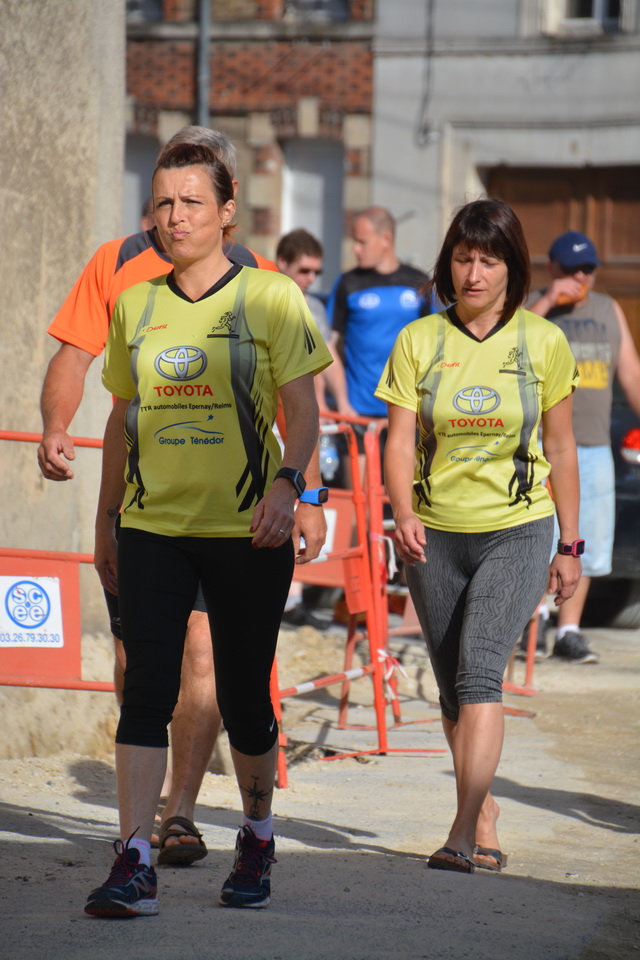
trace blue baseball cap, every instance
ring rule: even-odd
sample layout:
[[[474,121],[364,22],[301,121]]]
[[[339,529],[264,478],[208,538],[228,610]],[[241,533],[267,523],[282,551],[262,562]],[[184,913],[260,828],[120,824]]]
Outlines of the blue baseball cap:
[[[584,265],[590,265],[597,267],[600,263],[594,244],[585,234],[577,231],[568,231],[556,238],[549,249],[549,260],[556,261],[564,268],[574,268]]]

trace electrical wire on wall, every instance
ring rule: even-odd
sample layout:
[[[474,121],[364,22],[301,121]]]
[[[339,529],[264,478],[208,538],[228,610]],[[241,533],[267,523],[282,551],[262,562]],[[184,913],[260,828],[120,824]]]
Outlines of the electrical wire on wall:
[[[431,129],[428,118],[432,92],[433,55],[434,37],[435,0],[426,0],[425,23],[425,49],[423,71],[422,91],[414,136],[415,142],[418,147],[424,148],[438,136],[437,132]]]

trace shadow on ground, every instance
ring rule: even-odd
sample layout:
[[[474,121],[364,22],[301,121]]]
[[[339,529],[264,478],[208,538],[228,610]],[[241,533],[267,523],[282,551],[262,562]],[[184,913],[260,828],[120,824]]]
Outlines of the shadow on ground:
[[[163,869],[158,873],[161,915],[126,924],[86,918],[82,911],[88,890],[106,878],[112,857],[103,838],[113,832],[113,815],[103,821],[5,805],[2,809],[2,825],[9,836],[4,845],[0,906],[3,914],[3,960],[45,960],[54,951],[68,960],[110,960],[120,954],[146,960],[181,960],[213,958],[228,960],[388,960],[392,958],[473,958],[477,960],[518,960],[623,958],[631,955],[632,891],[540,881],[515,875],[480,873],[470,876],[427,870],[424,858],[387,849],[370,833],[325,821],[290,818],[278,821],[279,862],[274,869],[274,897],[268,911],[229,911],[216,906],[217,894],[231,864],[236,815],[232,811],[201,807],[199,822],[212,821],[230,832],[199,865],[185,869]],[[535,929],[533,941],[526,932]]]

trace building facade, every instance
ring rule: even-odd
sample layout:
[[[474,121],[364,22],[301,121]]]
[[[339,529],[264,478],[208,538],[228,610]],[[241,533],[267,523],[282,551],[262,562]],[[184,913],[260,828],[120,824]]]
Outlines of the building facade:
[[[371,196],[370,169],[372,83],[373,0],[317,2],[313,0],[214,0],[205,7],[196,0],[144,0],[128,4],[127,59],[128,129],[125,184],[127,229],[135,230],[139,208],[148,192],[148,178],[159,146],[184,124],[197,122],[198,75],[198,46],[201,26],[208,18],[207,109],[205,122],[226,132],[239,149],[238,239],[260,253],[272,258],[280,233],[303,225],[321,239],[325,247],[325,287],[342,270],[345,223],[351,212],[367,204]]]
[[[521,216],[532,256],[534,284],[544,282],[546,257],[551,239],[567,229],[583,230],[593,237],[603,261],[596,286],[619,299],[640,345],[640,13],[638,0],[495,0],[490,5],[461,0],[384,0],[378,3],[374,57],[374,130],[372,179],[374,200],[403,215],[400,249],[412,259],[430,266],[453,210],[466,201],[487,194],[508,200]]]
[[[552,238],[567,229],[580,229],[593,236],[603,259],[597,286],[621,300],[638,344],[640,335],[640,0],[440,0],[129,0],[127,48],[128,133],[125,218],[133,231],[158,146],[182,125],[196,121],[199,83],[198,38],[205,21],[207,37],[206,120],[227,132],[239,148],[239,240],[270,257],[281,232],[304,225],[323,240],[326,251],[325,291],[340,270],[354,265],[348,239],[353,212],[374,201],[389,208],[398,221],[397,249],[402,259],[427,269],[431,266],[452,211],[463,202],[486,194],[500,196],[513,204],[523,220],[532,255],[535,283],[544,283],[546,254]]]

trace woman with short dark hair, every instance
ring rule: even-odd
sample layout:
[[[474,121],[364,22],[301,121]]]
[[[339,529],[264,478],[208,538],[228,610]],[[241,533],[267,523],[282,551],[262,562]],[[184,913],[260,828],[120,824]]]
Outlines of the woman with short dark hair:
[[[126,662],[123,701],[116,737],[116,763],[121,836],[116,843],[116,859],[107,882],[90,893],[85,912],[100,917],[156,915],[156,875],[150,864],[149,843],[166,764],[167,728],[178,698],[186,625],[200,581],[211,626],[218,703],[228,735],[243,808],[234,866],[219,896],[224,906],[259,908],[269,903],[271,864],[275,862],[271,814],[279,735],[269,685],[281,617],[293,573],[294,508],[297,497],[307,496],[303,475],[318,438],[318,413],[312,377],[332,361],[296,284],[279,274],[230,263],[224,247],[235,212],[233,184],[228,171],[207,145],[178,144],[162,153],[153,175],[154,214],[160,238],[174,265],[171,273],[127,289],[116,302],[107,342],[102,382],[117,398],[105,432],[102,481],[96,524],[95,564],[105,588],[118,595]],[[280,394],[288,427],[284,455],[272,430]],[[121,509],[121,533],[116,543],[113,527]]]
[[[397,550],[407,566],[407,581],[424,632],[440,694],[443,728],[454,759],[458,809],[446,842],[428,860],[432,868],[472,873],[476,866],[499,871],[506,861],[497,838],[498,806],[489,792],[503,744],[502,681],[509,654],[546,590],[556,594],[556,605],[572,596],[580,576],[578,520],[579,491],[575,442],[571,427],[572,394],[578,382],[576,365],[564,335],[555,325],[520,308],[529,282],[529,256],[519,220],[508,205],[494,198],[468,203],[456,214],[447,233],[435,267],[433,285],[440,300],[452,306],[408,325],[399,335],[376,393],[388,404],[389,432],[385,454],[385,479],[395,518]],[[561,541],[550,565],[554,505],[544,480],[550,477],[560,525]],[[543,424],[544,452],[538,441],[538,425]]]

